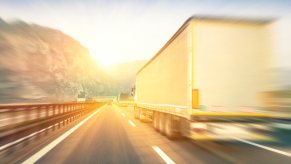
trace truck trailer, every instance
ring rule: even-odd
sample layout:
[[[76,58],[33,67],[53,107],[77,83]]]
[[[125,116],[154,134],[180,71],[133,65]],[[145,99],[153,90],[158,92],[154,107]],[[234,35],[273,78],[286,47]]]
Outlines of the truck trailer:
[[[271,79],[268,74],[268,69],[271,64],[271,44],[269,36],[269,28],[270,20],[262,20],[193,16],[186,21],[164,46],[159,50],[157,54],[142,67],[136,75],[134,117],[143,121],[152,121],[155,129],[170,138],[174,138],[181,135],[196,140],[218,140],[231,141],[239,139],[271,141],[272,137],[269,135],[272,130],[269,126],[272,116],[264,110],[264,92],[270,89],[270,85]]]

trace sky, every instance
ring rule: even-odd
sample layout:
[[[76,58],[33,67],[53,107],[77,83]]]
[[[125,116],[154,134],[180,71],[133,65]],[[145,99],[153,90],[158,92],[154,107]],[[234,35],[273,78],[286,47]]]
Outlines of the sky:
[[[236,16],[262,18],[277,18],[284,19],[283,23],[279,23],[276,27],[278,31],[291,29],[288,18],[291,10],[291,0],[235,0],[202,0],[183,1],[175,0],[168,1],[164,0],[130,0],[123,1],[121,0],[107,0],[105,1],[95,0],[0,0],[0,17],[6,20],[20,19],[24,21],[58,29],[67,34],[80,41],[82,45],[88,48],[95,61],[105,66],[116,63],[134,60],[150,59],[167,41],[183,23],[186,19],[193,15]],[[281,32],[276,39],[279,40],[285,40],[284,43],[277,44],[278,52],[281,56],[279,63],[286,65],[290,64],[283,58],[290,56],[288,46],[291,41],[291,35],[287,36]]]

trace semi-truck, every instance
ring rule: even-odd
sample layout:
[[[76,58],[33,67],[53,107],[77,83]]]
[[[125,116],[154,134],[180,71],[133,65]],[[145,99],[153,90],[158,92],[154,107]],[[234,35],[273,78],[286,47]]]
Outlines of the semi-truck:
[[[127,106],[133,106],[133,98],[130,93],[120,93],[117,98],[117,104],[120,106],[126,107]]]
[[[266,20],[256,19],[200,16],[193,16],[186,21],[170,39],[138,72],[136,75],[134,117],[143,121],[152,121],[153,126],[156,130],[170,138],[175,138],[182,135],[195,140],[214,140],[231,141],[239,139],[272,141],[274,139],[269,135],[272,130],[269,125],[272,119],[272,115],[268,114],[264,109],[264,92],[270,89],[272,80],[267,71],[272,61],[272,56],[271,45],[269,34],[269,25],[272,20]]]

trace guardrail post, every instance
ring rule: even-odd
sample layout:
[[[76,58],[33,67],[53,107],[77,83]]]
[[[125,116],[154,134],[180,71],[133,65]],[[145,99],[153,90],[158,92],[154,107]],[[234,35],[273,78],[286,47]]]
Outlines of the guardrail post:
[[[16,109],[12,109],[14,110],[8,115],[12,118],[14,117],[14,112],[15,114]],[[8,123],[9,121],[9,124],[14,121],[11,119],[9,119]]]
[[[40,108],[40,106],[35,109],[37,109],[36,113],[37,111],[37,119],[41,118],[40,117],[41,106]]]
[[[26,115],[25,119],[28,120],[30,120],[30,114],[31,106],[30,108],[24,109],[25,115]]]
[[[46,118],[49,117],[49,110],[51,109],[51,105],[44,106],[47,108],[45,108],[46,112],[45,116]]]
[[[74,112],[75,104],[72,104],[72,111],[74,114],[72,118],[73,122],[75,119],[76,114]]]
[[[54,105],[53,108],[53,112],[52,116],[55,116],[56,109],[57,105]]]

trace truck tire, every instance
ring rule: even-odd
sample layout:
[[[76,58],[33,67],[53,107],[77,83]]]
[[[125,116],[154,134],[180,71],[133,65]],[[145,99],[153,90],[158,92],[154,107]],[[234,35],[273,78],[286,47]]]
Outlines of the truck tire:
[[[136,119],[140,118],[138,116],[138,109],[135,105],[134,107],[134,112],[133,110],[134,116],[134,118]]]
[[[182,119],[180,125],[180,133],[181,135],[186,137],[191,135],[190,130],[191,132],[190,124],[188,120],[184,119]]]
[[[176,136],[174,129],[174,125],[173,124],[174,122],[171,115],[170,114],[166,114],[165,117],[165,132],[166,136],[170,139],[174,139]]]
[[[153,115],[153,125],[155,129],[155,130],[159,131],[159,121],[158,112],[154,112]]]
[[[142,112],[144,111],[140,108],[138,111],[138,117],[141,122],[143,122],[144,121],[144,117]]]
[[[165,134],[165,114],[163,113],[159,113],[159,120],[158,118],[159,122],[158,120],[159,124],[159,130],[161,134]]]

